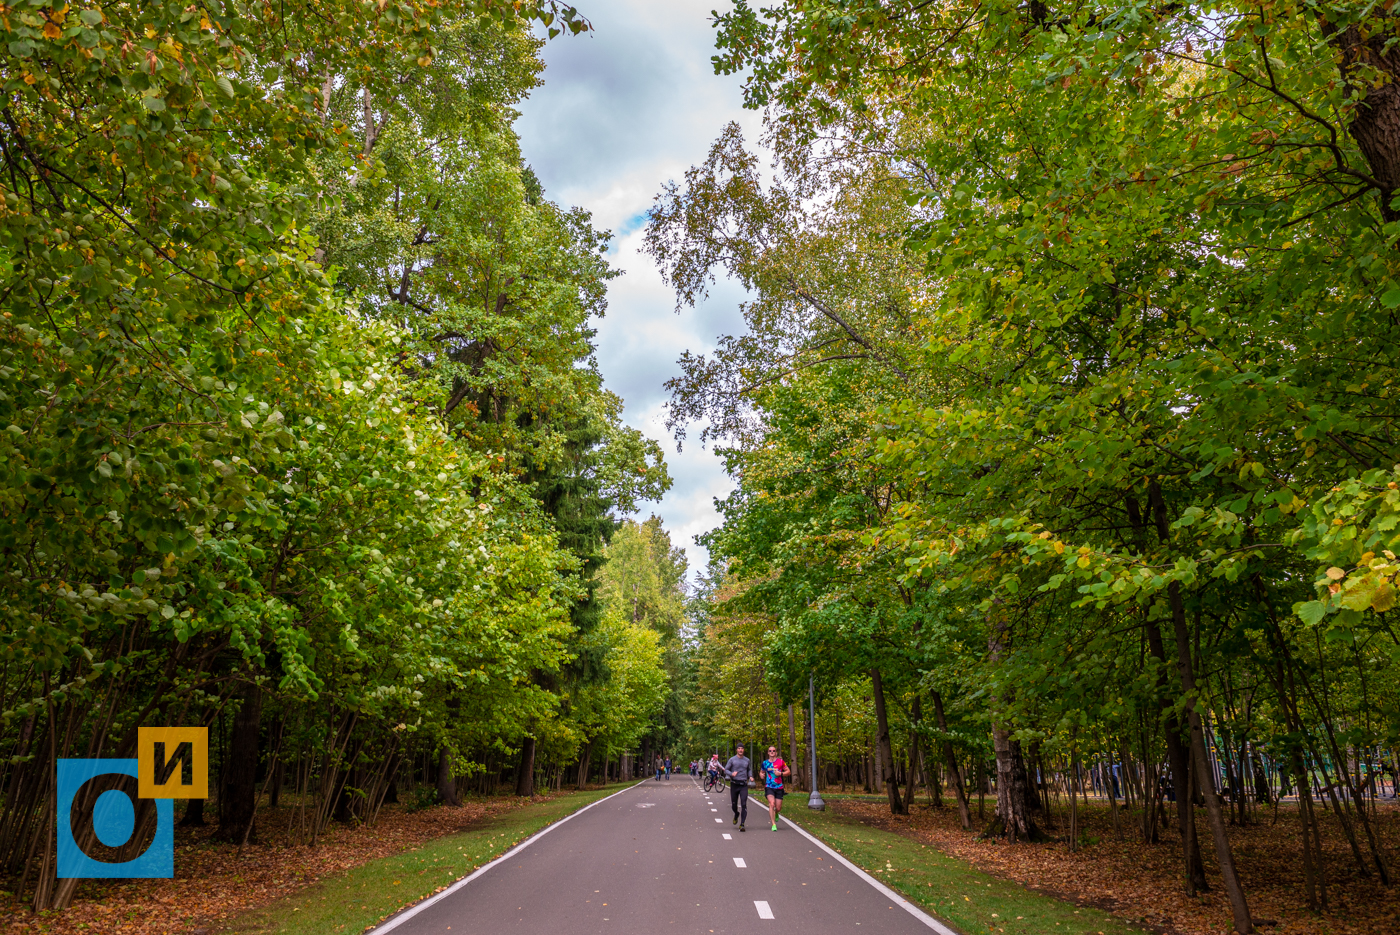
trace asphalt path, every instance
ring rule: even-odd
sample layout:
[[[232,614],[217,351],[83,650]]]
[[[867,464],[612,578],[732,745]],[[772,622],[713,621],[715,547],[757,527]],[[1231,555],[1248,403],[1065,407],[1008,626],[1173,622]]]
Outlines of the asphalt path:
[[[648,780],[600,801],[546,830],[442,893],[385,921],[373,935],[470,935],[507,932],[628,933],[676,933],[831,935],[865,931],[902,935],[952,933],[785,821],[772,833],[765,803],[751,796],[746,832],[733,825],[728,789],[707,795],[689,775],[665,781]],[[805,794],[790,797],[787,807],[805,811]]]

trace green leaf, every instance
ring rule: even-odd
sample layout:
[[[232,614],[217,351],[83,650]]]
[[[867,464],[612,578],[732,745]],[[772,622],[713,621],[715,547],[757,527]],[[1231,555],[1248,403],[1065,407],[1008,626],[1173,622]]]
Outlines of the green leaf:
[[[1293,611],[1309,626],[1316,626],[1327,614],[1328,605],[1326,601],[1316,600],[1294,605]]]

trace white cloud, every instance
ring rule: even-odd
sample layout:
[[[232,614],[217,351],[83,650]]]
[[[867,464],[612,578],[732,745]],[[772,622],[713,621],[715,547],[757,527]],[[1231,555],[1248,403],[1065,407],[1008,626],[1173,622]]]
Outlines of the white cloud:
[[[608,316],[598,324],[598,360],[608,387],[625,398],[628,423],[665,442],[675,486],[659,505],[646,504],[665,520],[674,542],[687,548],[692,569],[703,568],[708,557],[692,538],[718,524],[712,501],[733,489],[717,457],[694,441],[699,431],[692,430],[683,452],[677,455],[664,427],[665,381],[679,373],[676,361],[683,351],[708,352],[721,334],[738,332],[744,325],[736,308],[743,291],[723,282],[699,308],[674,313],[675,299],[648,258],[638,253],[644,214],[662,185],[704,159],[710,145],[729,121],[739,121],[751,141],[758,136],[760,116],[742,109],[739,77],[715,77],[711,65],[713,33],[709,20],[714,0],[655,3],[638,0],[593,0],[580,6],[595,28],[593,35],[557,38],[544,46],[545,85],[523,104],[517,126],[524,154],[552,200],[592,210],[596,223],[619,234],[611,261],[626,273],[611,284]]]

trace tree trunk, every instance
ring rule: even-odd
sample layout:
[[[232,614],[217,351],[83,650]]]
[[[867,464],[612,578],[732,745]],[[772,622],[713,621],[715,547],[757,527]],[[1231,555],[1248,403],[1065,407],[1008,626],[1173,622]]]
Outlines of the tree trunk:
[[[452,768],[452,756],[449,748],[445,745],[439,747],[436,783],[439,800],[441,804],[457,807],[460,803],[457,792],[457,785]]]
[[[881,778],[886,787],[891,814],[907,814],[907,807],[901,799],[892,750],[884,696],[879,669],[871,668],[871,675],[877,723],[877,751],[879,755],[882,774]]]
[[[962,826],[966,830],[971,828],[971,821],[969,805],[961,773],[951,741],[947,737],[947,724],[940,692],[934,691],[932,694],[938,726],[944,734],[942,749],[946,770],[957,799]]]
[[[1305,891],[1308,906],[1311,911],[1326,911],[1328,902],[1326,892],[1324,869],[1320,859],[1320,842],[1314,833],[1316,827],[1308,780],[1300,750],[1295,743],[1291,752],[1294,771],[1299,786],[1298,809],[1301,825]]]
[[[222,790],[225,799],[220,808],[220,821],[217,837],[240,843],[254,818],[258,791],[256,777],[259,755],[259,742],[262,696],[260,687],[250,683],[243,689],[241,705],[234,719],[230,738],[228,762],[224,766],[225,781]]]
[[[906,773],[905,808],[906,814],[912,803],[918,783],[918,774],[921,768],[920,749],[920,738],[919,731],[922,719],[921,698],[916,694],[913,700],[911,708],[910,742],[908,754],[908,761]]]
[[[1101,760],[1099,768],[1100,781],[1104,792],[1109,801],[1111,816],[1114,828],[1115,838],[1120,843],[1123,839],[1119,810],[1117,802],[1117,795],[1111,762]],[[1151,812],[1150,807],[1144,812],[1143,837],[1144,843],[1151,843],[1150,832],[1155,826],[1155,821],[1151,820]]]
[[[535,737],[526,737],[522,746],[516,785],[516,796],[528,796],[534,795],[535,743]]]
[[[1032,811],[1039,811],[1045,817],[1045,826],[1049,828],[1055,826],[1050,807],[1048,780],[1048,772],[1045,767],[1039,740],[1032,740],[1029,749],[1029,756],[1025,762],[1027,770],[1027,787],[1029,791],[1029,804]]]
[[[1173,709],[1167,682],[1167,658],[1161,631],[1149,608],[1143,617],[1145,634],[1152,655],[1160,665],[1158,685],[1172,785],[1175,797],[1179,832],[1181,837],[1184,868],[1184,884],[1187,895],[1192,896],[1209,890],[1199,849],[1199,842],[1194,821],[1189,750],[1181,742],[1182,731],[1179,719]],[[1149,505],[1160,541],[1165,545],[1169,540],[1170,530],[1159,488],[1155,480],[1149,483]],[[1141,526],[1144,521],[1135,499],[1129,496],[1127,503],[1129,514],[1135,526]]]
[[[285,762],[280,756],[273,768],[273,776],[269,788],[269,806],[276,809],[279,805],[280,793],[285,781]]]
[[[1066,777],[1068,789],[1069,808],[1068,829],[1069,849],[1072,853],[1078,850],[1079,835],[1077,799],[1074,786],[1078,771],[1077,751],[1071,748],[1070,762],[1068,766],[1069,772]]]
[[[1251,743],[1249,753],[1249,759],[1253,775],[1255,802],[1262,804],[1273,804],[1272,796],[1267,775],[1264,770],[1259,753]]]
[[[358,768],[348,768],[341,771],[338,787],[336,791],[336,800],[332,817],[337,821],[343,823],[350,823],[355,819],[351,789],[360,788],[362,784],[362,770]]]
[[[1193,767],[1203,796],[1215,846],[1216,856],[1230,903],[1236,932],[1240,935],[1251,935],[1252,920],[1235,865],[1227,834],[1221,803],[1214,786],[1205,745],[1202,721],[1196,708],[1197,692],[1190,650],[1190,640],[1179,583],[1174,581],[1168,586],[1178,657],[1178,667],[1182,691],[1188,700],[1187,714]]]
[[[1032,809],[1028,775],[1018,741],[1011,739],[1010,731],[1002,724],[993,723],[993,743],[996,760],[996,814],[992,822],[998,837],[1005,837],[1014,843],[1019,840],[1032,840],[1037,830],[1031,815]]]
[[[1338,23],[1329,22],[1324,6],[1321,25],[1337,55],[1338,64],[1351,96],[1361,100],[1352,113],[1348,129],[1368,163],[1371,175],[1380,190],[1380,207],[1383,220],[1388,222],[1400,219],[1400,214],[1390,208],[1390,201],[1400,187],[1400,82],[1400,51],[1390,47],[1389,40],[1394,30],[1393,14],[1377,13],[1359,23],[1352,23],[1339,30]],[[1375,80],[1368,74],[1373,68],[1387,80]]]
[[[788,767],[792,772],[793,786],[797,785],[797,781],[802,774],[798,767],[797,761],[798,753],[796,733],[796,722],[794,714],[794,706],[790,702],[787,713],[789,733],[789,745],[790,753]]]
[[[585,788],[590,764],[593,741],[590,741],[584,748],[579,759],[577,782],[577,789],[581,791]]]
[[[204,813],[205,799],[191,799],[187,803],[184,813],[179,823],[179,827],[205,827]]]
[[[996,720],[994,711],[1000,700],[993,696],[990,700],[993,713],[992,727],[996,774],[996,814],[984,835],[995,833],[1012,841],[1033,839],[1037,829],[1031,816],[1032,806],[1027,774],[1019,743],[1013,740],[1008,726]],[[1008,647],[1010,628],[1004,621],[996,621],[992,625],[988,640],[989,657],[994,665],[998,663],[1003,653]]]

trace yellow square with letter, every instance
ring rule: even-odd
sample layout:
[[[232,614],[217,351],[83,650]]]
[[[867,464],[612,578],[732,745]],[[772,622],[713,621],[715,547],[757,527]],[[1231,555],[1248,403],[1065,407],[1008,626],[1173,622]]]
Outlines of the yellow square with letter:
[[[139,727],[138,732],[138,797],[144,799],[208,799],[208,727]]]

